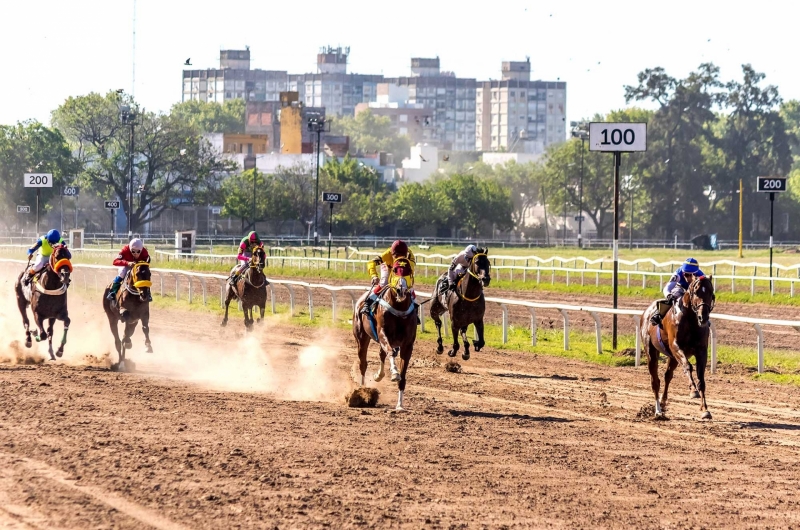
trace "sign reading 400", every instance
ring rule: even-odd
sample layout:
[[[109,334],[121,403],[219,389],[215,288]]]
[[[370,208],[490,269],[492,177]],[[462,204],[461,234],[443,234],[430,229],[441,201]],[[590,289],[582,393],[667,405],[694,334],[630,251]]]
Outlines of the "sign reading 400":
[[[590,124],[589,139],[590,151],[630,152],[641,151],[646,151],[646,123],[616,123],[594,122]]]

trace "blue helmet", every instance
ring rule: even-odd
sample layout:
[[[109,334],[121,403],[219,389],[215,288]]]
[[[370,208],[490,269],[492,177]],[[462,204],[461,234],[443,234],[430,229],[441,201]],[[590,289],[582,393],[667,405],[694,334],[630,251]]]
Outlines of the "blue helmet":
[[[682,264],[680,269],[682,273],[686,273],[693,274],[699,271],[699,265],[697,260],[693,258],[687,258],[685,262]]]
[[[47,241],[51,244],[55,244],[59,242],[61,239],[61,235],[59,231],[55,229],[53,229],[48,232],[47,233],[45,237]]]

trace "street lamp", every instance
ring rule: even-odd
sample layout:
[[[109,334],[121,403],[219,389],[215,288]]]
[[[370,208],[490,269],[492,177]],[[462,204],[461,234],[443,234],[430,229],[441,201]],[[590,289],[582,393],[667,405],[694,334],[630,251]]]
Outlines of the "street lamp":
[[[622,177],[622,183],[623,187],[630,195],[630,215],[629,238],[629,250],[633,249],[632,248],[633,223],[634,221],[634,189],[633,182],[634,176],[629,174]]]
[[[565,195],[564,200],[563,228],[563,235],[562,242],[563,246],[566,246],[567,217],[567,211],[568,189],[568,168],[574,166],[574,163],[570,163],[565,166],[565,184],[564,191]]]
[[[316,133],[317,137],[316,164],[315,191],[314,214],[314,234],[315,246],[318,246],[319,242],[318,225],[317,226],[318,216],[319,186],[320,145],[322,132],[330,132],[330,122],[327,122],[324,116],[319,115],[315,115],[308,118],[307,127],[309,132]]]
[[[128,187],[128,200],[127,215],[128,235],[130,240],[133,234],[132,227],[133,191],[134,183],[133,151],[134,147],[134,129],[139,115],[136,109],[127,104],[123,104],[119,106],[121,124],[130,126],[129,153],[129,167],[130,169]]]
[[[578,222],[578,232],[577,239],[579,248],[582,248],[582,222],[583,218],[582,211],[582,185],[584,170],[584,144],[589,136],[589,125],[585,122],[571,122],[571,136],[574,138],[579,138],[581,141],[581,168],[579,184],[579,199]]]
[[[257,173],[258,175],[256,160],[256,155],[246,155],[243,163],[245,171],[249,170],[253,170],[253,198],[252,208],[253,230],[254,232],[256,229],[256,191]]]

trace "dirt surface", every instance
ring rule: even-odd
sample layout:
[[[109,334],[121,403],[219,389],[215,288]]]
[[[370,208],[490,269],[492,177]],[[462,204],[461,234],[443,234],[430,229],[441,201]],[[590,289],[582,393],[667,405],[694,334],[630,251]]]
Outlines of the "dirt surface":
[[[387,379],[374,385],[382,392],[376,409],[351,409],[343,399],[352,386],[355,352],[351,335],[343,330],[298,327],[276,317],[247,335],[237,317],[225,330],[218,327],[218,317],[195,312],[159,311],[151,321],[154,354],[144,354],[141,331],[134,336],[135,373],[110,373],[109,334],[97,300],[71,299],[72,327],[65,357],[59,362],[41,362],[42,344],[27,352],[16,343],[23,335],[14,307],[2,297],[0,354],[8,361],[0,365],[0,526],[15,528],[455,528],[605,527],[609,528],[790,527],[800,525],[796,464],[800,455],[800,389],[754,381],[741,374],[720,371],[708,377],[711,421],[699,421],[699,403],[688,398],[685,377],[675,374],[666,421],[652,420],[653,399],[646,369],[600,367],[575,361],[487,348],[461,364],[461,373],[446,372],[430,341],[418,343],[409,373],[405,412],[395,412],[396,388]],[[377,352],[372,347],[368,375],[377,370]]]

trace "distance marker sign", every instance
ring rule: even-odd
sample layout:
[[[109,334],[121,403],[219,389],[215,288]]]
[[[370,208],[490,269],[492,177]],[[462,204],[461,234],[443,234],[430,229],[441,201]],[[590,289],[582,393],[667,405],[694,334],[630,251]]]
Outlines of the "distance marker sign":
[[[322,197],[323,202],[334,203],[342,203],[342,194],[333,192],[323,192]]]
[[[53,185],[53,179],[52,174],[48,173],[24,173],[24,187],[43,188],[51,188]]]
[[[120,201],[118,200],[112,200],[110,201],[104,201],[104,205],[105,209],[110,209],[108,210],[115,209],[119,209],[120,207]]]
[[[590,151],[625,152],[646,151],[646,123],[616,123],[595,122],[590,123],[589,140],[589,145]]]
[[[763,192],[778,193],[787,191],[787,178],[783,177],[777,177],[759,176],[757,179],[757,192]]]

